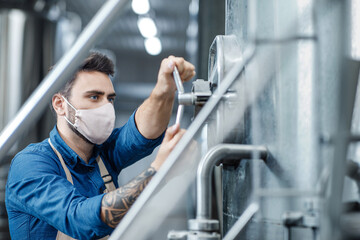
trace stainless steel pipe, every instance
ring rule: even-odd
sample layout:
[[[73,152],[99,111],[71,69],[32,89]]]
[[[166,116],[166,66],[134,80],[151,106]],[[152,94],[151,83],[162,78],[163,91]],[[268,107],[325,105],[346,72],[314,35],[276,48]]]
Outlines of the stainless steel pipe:
[[[125,6],[129,0],[108,0],[97,13],[80,35],[73,46],[60,60],[55,67],[45,78],[39,86],[24,104],[15,117],[3,130],[0,135],[0,164],[4,162],[3,158],[23,132],[29,128],[33,122],[37,119],[48,104],[54,92],[61,88],[72,75],[80,63],[86,56],[93,45],[105,32],[107,28],[125,7]]]
[[[243,159],[251,159],[255,157],[257,159],[261,159],[265,160],[267,156],[267,151],[266,147],[262,146],[258,146],[235,144],[220,144],[210,149],[200,162],[198,167],[197,176],[197,219],[210,219],[211,215],[210,207],[211,205],[211,188],[210,186],[212,174],[212,170],[215,165],[220,162],[226,162],[226,158],[231,157],[235,157],[241,161]]]

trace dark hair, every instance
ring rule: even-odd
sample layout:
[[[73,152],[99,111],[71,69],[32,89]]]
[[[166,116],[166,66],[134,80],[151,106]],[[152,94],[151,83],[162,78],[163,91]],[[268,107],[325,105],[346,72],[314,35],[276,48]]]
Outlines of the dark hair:
[[[66,98],[70,97],[71,91],[78,73],[83,71],[86,72],[96,71],[104,73],[108,75],[113,76],[114,74],[114,65],[112,61],[105,55],[101,53],[97,52],[92,52],[84,61],[79,67],[72,78],[71,78],[59,92],[61,94]]]

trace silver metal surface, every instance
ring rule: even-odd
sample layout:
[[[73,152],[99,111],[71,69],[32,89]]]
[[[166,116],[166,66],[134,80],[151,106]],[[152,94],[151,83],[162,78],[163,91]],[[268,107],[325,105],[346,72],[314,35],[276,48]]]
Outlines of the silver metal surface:
[[[221,85],[224,78],[228,73],[232,66],[238,62],[241,62],[243,57],[243,49],[241,49],[239,43],[234,34],[229,36],[216,36],[211,46],[210,45],[208,64],[208,71],[209,81],[211,85],[213,90],[214,90]],[[210,141],[210,147],[212,146],[211,142],[223,141],[226,134],[224,131],[224,127],[226,124],[226,113],[229,109],[227,102],[223,102],[219,107],[216,112],[216,116],[214,125],[210,127],[208,133]],[[244,92],[244,88],[237,88],[238,94],[242,96]],[[233,91],[230,87],[227,91]]]
[[[360,180],[360,165],[356,162],[352,160],[347,160],[346,173],[348,177],[353,179],[359,182]]]
[[[212,94],[210,84],[210,82],[202,79],[196,79],[196,80],[192,82],[192,91],[191,93],[187,93],[179,94],[178,96],[178,100],[179,104],[184,105],[189,105],[202,106],[205,104]]]
[[[350,2],[349,1],[350,9],[349,7],[348,17],[350,17],[349,23],[350,25],[350,40],[351,42],[348,47],[349,47],[348,51],[350,52],[351,59],[352,58],[356,60],[360,60],[360,44],[359,46],[360,38],[360,2],[357,0],[349,0]]]
[[[198,231],[213,232],[217,232],[219,229],[219,221],[214,219],[196,218],[198,219],[190,219],[188,222],[188,229],[191,231]]]
[[[175,65],[173,72],[173,77],[177,88],[178,94],[183,94],[185,92],[184,89],[181,78],[178,71],[177,67]]]
[[[212,94],[211,89],[211,83],[202,79],[198,79],[192,83],[192,92],[195,97],[194,99],[195,99],[194,105],[199,106],[203,106],[208,100]]]
[[[243,213],[233,226],[227,233],[223,239],[224,240],[234,240],[239,234],[246,225],[256,213],[259,209],[259,205],[255,203],[253,203],[249,205],[249,206]]]
[[[224,196],[228,205],[224,205],[224,232],[228,231],[250,202],[257,202],[259,206],[261,219],[266,222],[280,220],[282,213],[288,210],[302,210],[306,200],[319,197],[314,187],[317,182],[322,163],[318,161],[318,144],[317,126],[318,122],[317,99],[317,86],[316,43],[317,36],[314,25],[314,1],[293,1],[277,0],[237,1],[227,1],[226,36],[236,36],[236,41],[240,47],[240,52],[247,42],[252,40],[256,42],[257,52],[273,51],[272,59],[267,62],[258,62],[248,65],[245,74],[248,79],[258,79],[266,68],[273,68],[271,79],[244,118],[244,126],[237,126],[235,140],[245,144],[266,145],[270,154],[266,165],[251,165],[252,172],[244,171],[245,165],[233,170],[230,166],[226,170],[227,187]],[[251,221],[238,239],[280,239],[271,234],[277,229],[273,225],[261,224]],[[258,95],[250,89],[257,89],[257,83],[249,80],[247,90],[235,93],[246,96],[243,101],[251,100],[252,95]],[[227,124],[227,119],[222,119],[216,130]],[[224,56],[232,55],[232,52],[223,48]]]
[[[0,60],[0,93],[1,103],[8,103],[0,105],[0,129],[3,129],[8,122],[14,117],[21,106],[22,87],[23,83],[22,68],[22,59],[24,56],[24,50],[25,27],[27,20],[27,14],[20,10],[0,10],[0,27],[1,31],[0,42],[0,51],[1,55]]]
[[[185,93],[185,92],[180,75],[179,74],[177,67],[175,65],[173,72],[173,76],[177,89],[179,98],[181,97],[179,96]],[[179,102],[179,103],[177,111],[176,119],[175,123],[178,124],[180,124],[183,114],[184,110],[184,106]]]
[[[342,199],[344,180],[346,172],[346,164],[350,132],[353,109],[355,98],[355,91],[359,75],[360,63],[353,61],[346,61],[344,58],[341,62],[343,66],[342,73],[339,77],[339,81],[341,81],[340,97],[339,101],[340,101],[338,112],[339,113],[338,126],[334,136],[336,136],[334,146],[334,156],[332,160],[332,172],[330,182],[330,194],[327,199],[328,200],[327,211],[330,217],[330,221],[328,235],[334,237],[334,239],[341,239],[342,235],[340,225],[340,220],[339,216],[343,213],[342,206]]]
[[[182,117],[184,112],[184,105],[179,105],[177,111],[176,119],[175,124],[180,124],[181,122]]]
[[[194,104],[196,100],[196,96],[194,94],[190,93],[186,93],[178,95],[178,100],[179,104],[184,105],[194,105]]]
[[[302,212],[285,212],[282,216],[283,221],[285,226],[289,227],[293,227],[297,226],[300,227],[319,228],[320,224],[320,220],[318,215],[311,216],[307,215]]]
[[[322,217],[323,225],[321,229],[321,239],[342,239],[342,231],[340,221],[340,217],[343,213],[343,198],[344,182],[349,139],[350,135],[352,117],[358,80],[360,63],[349,58],[349,54],[348,50],[351,43],[351,39],[349,34],[348,23],[349,1],[323,1],[321,6],[326,6],[331,9],[331,17],[336,23],[332,26],[333,32],[327,37],[330,39],[334,56],[333,63],[337,65],[335,69],[334,83],[338,86],[336,98],[335,97],[336,104],[332,109],[335,116],[334,123],[334,129],[329,132],[335,136],[332,149],[333,153],[331,157],[331,164],[329,192],[326,196],[325,201],[324,215]]]
[[[188,232],[189,231],[170,231],[167,236],[167,239],[170,240],[187,240]]]
[[[214,231],[215,230],[219,228],[219,222],[216,220],[205,220],[203,221],[195,221],[189,222],[189,229],[193,229],[195,230],[185,231],[170,231],[167,236],[167,240],[216,240],[220,240],[221,238],[220,234]],[[199,231],[195,229],[208,229],[208,231]]]
[[[252,60],[255,54],[255,50],[253,46],[249,46],[250,48],[246,51],[243,57],[244,61],[237,63],[224,79],[222,86],[218,88],[194,120],[178,144],[171,153],[162,167],[142,193],[129,211],[111,235],[110,239],[132,239],[135,235],[137,239],[145,239],[151,236],[152,232],[157,230],[162,221],[152,221],[151,226],[147,220],[149,215],[153,215],[156,208],[161,201],[161,211],[156,211],[156,215],[161,215],[162,218],[156,218],[164,221],[173,208],[174,204],[178,203],[176,200],[181,198],[190,184],[195,178],[195,171],[189,175],[184,174],[184,167],[184,163],[188,171],[196,166],[198,160],[193,148],[194,141],[201,133],[202,127],[221,100],[221,96],[225,94],[228,89],[243,71],[245,66]],[[169,178],[174,178],[173,182],[174,186],[167,184]],[[260,90],[265,83],[262,82],[258,86]],[[243,108],[239,108],[240,115],[244,113]],[[182,184],[174,182],[176,178]],[[137,230],[141,228],[141,233]],[[166,202],[164,200],[166,195]]]
[[[211,179],[213,167],[220,162],[226,162],[226,158],[230,157],[235,158],[239,161],[246,159],[251,159],[255,156],[258,156],[258,159],[262,159],[265,160],[267,156],[267,151],[266,147],[262,146],[257,146],[234,144],[219,144],[209,150],[207,154],[203,157],[199,164],[197,174],[197,208],[196,219],[211,219],[211,213],[210,209],[211,205]]]
[[[243,55],[236,37],[232,35],[228,36],[217,36],[210,47],[209,54],[208,72],[209,80],[214,87],[221,85],[221,82],[224,78],[228,72],[236,62],[241,62]]]
[[[41,114],[42,110],[46,107],[54,92],[61,88],[63,85],[71,76],[75,71],[78,65],[86,56],[91,48],[98,38],[102,36],[107,28],[123,9],[128,1],[126,0],[108,0],[103,6],[84,30],[70,50],[64,55],[49,74],[45,78],[36,90],[24,104],[15,117],[5,128],[0,135],[0,161],[21,134],[24,131],[29,128],[31,124]]]
[[[189,232],[187,240],[219,240],[221,239],[220,234],[212,232],[213,233],[201,232],[191,231],[193,232]]]
[[[255,145],[266,145],[270,154],[266,165],[243,162],[238,166],[225,166],[223,175],[227,179],[225,196],[228,200],[223,216],[227,221],[225,233],[234,225],[250,202],[258,202],[259,218],[241,225],[240,239],[283,239],[285,228],[282,221],[282,214],[287,211],[304,213],[301,223],[304,227],[292,227],[291,234],[292,239],[315,239],[319,236],[313,230],[319,223],[314,216],[320,213],[323,217],[320,227],[325,234],[322,239],[333,239],[332,231],[340,230],[333,227],[341,215],[342,179],[344,175],[342,171],[346,145],[349,136],[340,135],[336,142],[325,144],[319,141],[320,137],[330,135],[332,139],[338,127],[338,117],[342,115],[340,109],[343,104],[345,120],[349,121],[349,113],[352,108],[351,102],[342,101],[339,94],[341,70],[339,39],[345,36],[338,31],[340,24],[336,8],[341,5],[342,1],[314,0],[296,1],[276,0],[238,1],[227,0],[227,10],[226,37],[218,37],[210,52],[209,61],[209,79],[217,90],[206,104],[158,174],[148,186],[114,232],[113,239],[132,239],[135,235],[139,239],[151,238],[152,234],[172,212],[177,199],[186,192],[185,188],[193,183],[192,173],[184,177],[178,167],[185,163],[188,168],[195,168],[199,159],[192,156],[191,142],[199,142],[197,148],[203,155],[207,148],[226,141]],[[322,193],[326,192],[326,181],[322,181],[328,173],[335,182],[331,184],[332,194],[338,194],[334,199],[327,198],[329,205],[323,209]],[[334,160],[334,145],[337,145],[338,167],[332,168],[329,159]],[[223,96],[230,90],[235,94],[233,104]],[[356,72],[350,61],[349,72],[353,81]],[[246,67],[246,71],[240,70],[242,59],[253,59],[241,67]],[[177,184],[168,185],[172,178],[179,180]],[[164,212],[159,219],[157,204]],[[155,218],[160,220],[148,226],[150,220]],[[348,97],[352,98],[354,88],[353,84]],[[250,41],[251,52],[245,50]],[[192,102],[194,98],[187,96],[186,101]],[[229,239],[237,239],[238,232]],[[238,186],[242,186],[241,191],[236,191]],[[138,228],[143,229],[141,233],[136,232]],[[231,69],[228,73],[225,69]]]
[[[244,206],[253,199],[258,200],[261,220],[248,222],[243,238],[250,236],[254,239],[282,239],[284,228],[281,221],[281,215],[286,211],[296,211],[303,210],[308,202],[318,202],[319,196],[316,187],[322,171],[327,164],[327,154],[321,155],[320,136],[335,127],[334,106],[338,107],[336,101],[338,85],[335,78],[338,65],[333,63],[334,53],[328,49],[333,45],[327,43],[326,34],[331,28],[315,28],[315,6],[314,1],[257,0],[248,2],[250,6],[246,6],[247,1],[226,1],[233,6],[244,3],[240,8],[250,15],[249,30],[246,24],[242,24],[234,35],[241,51],[236,57],[247,59],[253,54],[252,60],[243,65],[247,71],[243,71],[238,68],[242,61],[235,63],[231,71],[218,81],[217,91],[213,94],[159,172],[154,178],[114,232],[113,239],[130,239],[135,236],[141,239],[149,238],[162,222],[156,222],[148,226],[146,220],[158,215],[156,206],[160,204],[165,213],[161,217],[167,218],[173,209],[172,203],[182,194],[186,184],[193,183],[181,175],[177,167],[188,160],[197,162],[186,166],[191,168],[197,165],[198,159],[187,156],[193,154],[189,142],[196,141],[211,147],[223,141],[239,141],[247,144],[266,145],[270,154],[267,164],[251,166],[254,174],[249,174],[240,167],[230,172],[228,177],[234,185],[248,184],[244,192],[231,191],[237,187],[228,187],[226,194],[235,197],[240,206],[236,210],[234,206],[223,206],[230,209],[226,216],[231,225],[240,217]],[[232,106],[223,97],[229,89],[234,90],[238,98]],[[311,229],[297,229],[297,239],[311,239]],[[234,131],[239,134],[239,123],[245,121],[245,132],[229,139],[229,132]],[[166,183],[172,177],[177,178],[181,184],[172,185],[178,192],[172,192]],[[250,39],[257,43],[255,56],[255,45],[251,45],[251,52],[243,50]],[[235,9],[228,16],[240,18],[240,12]],[[212,68],[209,75],[210,81],[218,75]],[[322,205],[318,204],[311,210],[317,213]],[[219,52],[223,51],[222,56],[230,56],[222,47]],[[218,112],[221,117],[218,122],[214,121]],[[322,12],[328,14],[329,9],[325,7]],[[235,29],[237,24],[232,24],[229,29]],[[137,233],[137,228],[143,229],[142,233]],[[237,78],[229,82],[230,76]],[[225,104],[225,111],[219,110]],[[199,147],[200,151],[207,147]],[[162,200],[167,195],[166,201]]]

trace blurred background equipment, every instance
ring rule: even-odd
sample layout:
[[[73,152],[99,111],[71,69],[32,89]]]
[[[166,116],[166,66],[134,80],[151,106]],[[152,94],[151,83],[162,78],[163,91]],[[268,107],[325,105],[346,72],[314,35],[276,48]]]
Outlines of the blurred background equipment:
[[[169,55],[182,56],[195,65],[197,74],[193,82],[184,84],[184,92],[178,95],[170,124],[174,123],[178,104],[184,109],[181,125],[187,132],[166,162],[112,234],[111,239],[226,239],[285,240],[307,239],[322,240],[359,239],[360,207],[359,203],[360,157],[360,101],[358,87],[360,60],[360,2],[356,0],[253,0],[127,0],[90,0],[0,0],[0,131],[0,225],[0,239],[10,239],[4,202],[4,189],[10,161],[16,153],[30,143],[40,141],[47,137],[56,120],[43,100],[39,111],[30,112],[25,124],[19,126],[16,141],[10,144],[4,130],[15,120],[19,110],[39,85],[50,79],[47,73],[50,66],[60,62],[76,63],[91,50],[105,52],[116,64],[116,74],[112,80],[118,96],[115,104],[118,126],[122,126],[131,114],[149,95],[155,85],[160,61]],[[119,175],[119,183],[123,184],[142,171],[154,158],[156,151],[152,155],[128,168]],[[71,73],[70,67],[55,77],[55,82]],[[84,35],[85,26],[93,26],[93,34]],[[79,36],[89,40],[76,46]],[[42,96],[50,104],[50,91]],[[95,14],[98,22],[103,21],[104,27],[96,27]],[[63,56],[70,56],[65,62]]]

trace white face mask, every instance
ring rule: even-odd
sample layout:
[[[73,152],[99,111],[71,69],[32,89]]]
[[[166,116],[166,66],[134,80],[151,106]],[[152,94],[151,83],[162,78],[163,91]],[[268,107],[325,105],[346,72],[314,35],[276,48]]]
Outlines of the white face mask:
[[[101,144],[105,142],[111,134],[114,128],[115,118],[115,111],[113,106],[110,102],[98,108],[92,109],[77,109],[69,103],[67,99],[63,97],[67,104],[75,110],[75,123],[71,123],[69,119],[65,115],[64,117],[68,123],[72,126],[87,139],[92,143],[97,144]]]

